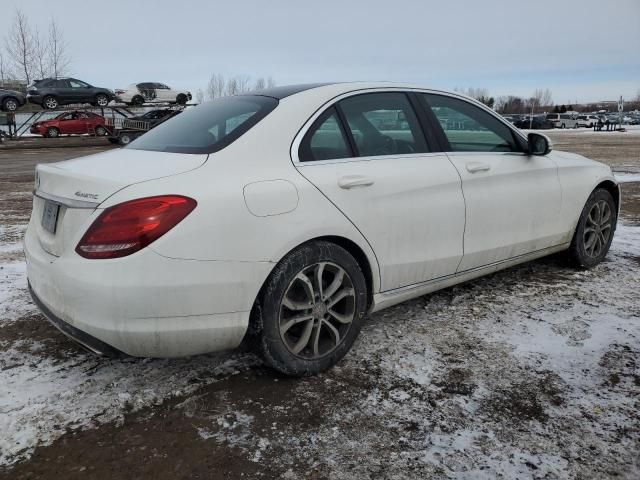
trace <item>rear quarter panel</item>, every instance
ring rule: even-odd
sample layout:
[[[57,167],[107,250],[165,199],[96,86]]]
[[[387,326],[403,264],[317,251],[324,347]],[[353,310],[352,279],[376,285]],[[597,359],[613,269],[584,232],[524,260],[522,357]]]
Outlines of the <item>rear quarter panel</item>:
[[[206,163],[198,170],[136,184],[117,192],[99,207],[104,208],[130,199],[163,194],[181,194],[194,198],[198,203],[196,209],[177,226],[150,246],[157,253],[166,257],[210,261],[265,262],[276,263],[295,247],[312,239],[324,236],[338,236],[346,238],[358,245],[368,258],[373,275],[374,291],[379,290],[379,271],[375,255],[366,240],[347,218],[295,169],[290,157],[291,144],[298,130],[319,105],[311,102],[308,109],[300,108],[299,102],[287,102],[286,97],[273,112],[230,146],[210,155]],[[290,196],[292,185],[299,199],[293,209],[286,208],[276,214],[260,215],[251,212],[244,194],[246,187],[259,182],[271,182],[284,188],[283,195]],[[278,194],[269,188],[265,204]],[[265,279],[256,279],[259,288]],[[252,197],[253,202],[259,202],[260,198]]]

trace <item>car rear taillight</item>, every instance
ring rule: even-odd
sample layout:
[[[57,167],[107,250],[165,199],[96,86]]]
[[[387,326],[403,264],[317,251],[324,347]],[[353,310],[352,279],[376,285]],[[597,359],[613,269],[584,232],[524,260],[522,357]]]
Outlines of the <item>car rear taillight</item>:
[[[175,195],[165,195],[132,200],[105,209],[91,225],[76,247],[76,252],[83,257],[91,259],[106,259],[124,257],[140,250],[150,244],[169,231],[187,216],[197,205],[196,201],[187,197]]]

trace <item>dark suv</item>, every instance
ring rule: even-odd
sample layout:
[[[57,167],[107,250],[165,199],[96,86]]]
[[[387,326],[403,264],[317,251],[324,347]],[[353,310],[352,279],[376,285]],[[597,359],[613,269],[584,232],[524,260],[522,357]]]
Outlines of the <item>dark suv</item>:
[[[24,94],[16,91],[11,90],[7,90],[0,88],[0,109],[5,111],[12,112],[18,109],[18,108],[26,103],[26,98]]]
[[[47,109],[55,109],[60,105],[88,103],[94,106],[105,107],[110,101],[114,99],[114,94],[110,89],[95,87],[90,85],[85,82],[72,78],[60,78],[58,79],[45,79],[35,81],[28,89],[27,99],[32,103],[38,104]]]

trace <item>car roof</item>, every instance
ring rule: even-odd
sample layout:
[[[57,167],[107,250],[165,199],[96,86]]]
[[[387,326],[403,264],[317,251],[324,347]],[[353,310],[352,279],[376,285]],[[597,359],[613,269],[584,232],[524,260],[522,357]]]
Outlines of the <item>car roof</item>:
[[[332,85],[332,83],[310,83],[308,84],[303,84],[287,85],[271,87],[252,91],[243,93],[242,95],[251,95],[268,96],[280,100],[286,97],[308,90],[323,86]]]
[[[419,85],[407,83],[391,82],[337,82],[315,83],[288,85],[279,86],[246,92],[239,95],[253,95],[268,96],[279,100],[296,94],[315,91],[330,90],[333,95],[339,95],[359,90],[376,89],[395,89],[420,90],[456,96],[472,100],[475,100],[465,95],[460,93],[430,88],[423,85]]]

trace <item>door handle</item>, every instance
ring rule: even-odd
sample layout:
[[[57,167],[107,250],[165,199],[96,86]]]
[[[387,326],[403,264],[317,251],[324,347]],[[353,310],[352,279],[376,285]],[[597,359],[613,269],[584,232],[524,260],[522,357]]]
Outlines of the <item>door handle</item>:
[[[478,162],[470,162],[466,164],[466,168],[468,172],[473,173],[490,170],[491,166],[489,164]]]
[[[373,179],[369,177],[358,175],[350,175],[342,177],[338,180],[338,187],[345,189],[350,189],[356,187],[364,187],[373,185],[375,183]]]

